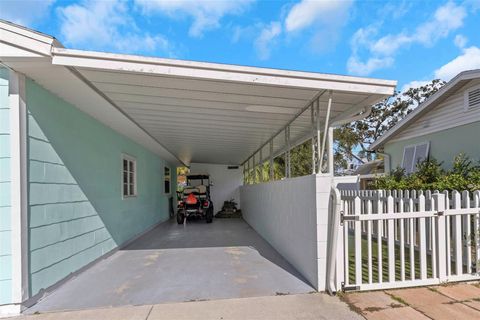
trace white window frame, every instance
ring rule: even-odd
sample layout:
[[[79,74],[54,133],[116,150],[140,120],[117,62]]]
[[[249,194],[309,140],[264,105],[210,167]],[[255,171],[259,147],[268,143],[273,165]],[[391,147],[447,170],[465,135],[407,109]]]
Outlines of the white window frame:
[[[429,157],[430,141],[425,141],[423,142],[404,146],[403,153],[402,164],[402,168],[404,168],[406,173],[408,174],[416,172],[416,167],[417,163],[415,162],[417,151],[417,147],[425,145],[427,146],[426,152],[426,156],[425,160],[427,160]],[[405,166],[405,157],[406,149],[408,148],[414,148],[412,163],[412,166],[409,171]]]
[[[172,193],[172,171],[170,167],[166,165],[164,165],[163,170],[164,176],[163,174],[164,182],[164,194],[169,195]],[[167,180],[167,176],[165,174],[165,169],[168,169],[169,171],[168,179],[169,183],[169,192],[166,192],[165,187],[165,181]]]
[[[478,90],[480,89],[480,85],[477,85],[465,90],[464,95],[464,107],[465,111],[475,110],[480,108],[480,104],[476,105],[478,106],[470,107],[469,104],[469,93],[473,91]]]
[[[123,153],[121,157],[121,191],[122,199],[124,199],[133,198],[137,196],[137,162],[135,157]],[[124,190],[124,176],[125,172],[124,167],[124,162],[125,160],[133,163],[133,183],[130,180],[130,172],[131,171],[127,170],[127,187],[128,189],[130,184],[133,184],[133,189],[133,193],[125,195]],[[130,168],[130,164],[126,167]]]

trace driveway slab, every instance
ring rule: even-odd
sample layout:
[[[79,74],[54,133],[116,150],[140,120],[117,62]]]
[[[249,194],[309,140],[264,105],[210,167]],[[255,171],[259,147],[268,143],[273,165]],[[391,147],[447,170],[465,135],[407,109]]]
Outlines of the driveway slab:
[[[365,317],[369,320],[427,320],[431,319],[421,313],[410,307],[399,307],[397,308],[389,308],[385,309],[375,312],[368,313]]]
[[[132,305],[144,305],[173,302],[236,298],[271,295],[306,293],[314,290],[289,263],[285,260],[242,219],[217,219],[211,224],[207,224],[203,221],[189,222],[186,226],[168,222],[160,225],[125,248],[104,259],[55,290],[25,312],[29,313],[51,311],[99,308]]]
[[[479,299],[480,297],[480,288],[470,284],[459,284],[444,286],[438,286],[433,288],[442,294],[447,296],[453,299],[462,301],[466,300]]]

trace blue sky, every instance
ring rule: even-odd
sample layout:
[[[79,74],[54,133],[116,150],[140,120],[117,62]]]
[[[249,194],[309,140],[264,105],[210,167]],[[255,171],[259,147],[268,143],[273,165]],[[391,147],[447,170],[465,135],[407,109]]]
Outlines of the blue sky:
[[[137,54],[193,60],[373,77],[399,80],[398,89],[421,84],[434,78],[448,80],[462,70],[480,68],[480,0],[450,1],[355,1],[351,0],[333,1],[316,0],[292,1],[258,1],[250,0],[222,1],[180,0],[174,1],[152,0],[105,0],[101,1],[85,0],[74,1],[50,0],[1,0],[0,5],[0,17],[54,36],[69,48]]]

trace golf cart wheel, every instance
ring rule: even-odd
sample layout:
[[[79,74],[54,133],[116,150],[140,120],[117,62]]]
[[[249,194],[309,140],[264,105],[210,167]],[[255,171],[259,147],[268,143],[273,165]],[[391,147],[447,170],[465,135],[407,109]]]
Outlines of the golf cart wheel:
[[[177,215],[177,223],[179,224],[183,224],[184,222],[184,220],[185,216],[183,212],[178,212]]]
[[[206,213],[206,222],[208,223],[212,223],[213,219],[213,207],[212,207],[208,208],[208,209]]]

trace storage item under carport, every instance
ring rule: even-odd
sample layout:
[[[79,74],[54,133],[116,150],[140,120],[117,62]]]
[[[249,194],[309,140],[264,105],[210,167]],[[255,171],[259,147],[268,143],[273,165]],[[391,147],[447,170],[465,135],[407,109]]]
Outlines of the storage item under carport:
[[[241,218],[242,214],[241,215],[241,210],[237,209],[237,204],[234,200],[234,199],[229,200],[231,201],[225,201],[223,205],[222,210],[218,212],[215,216],[215,218]]]

